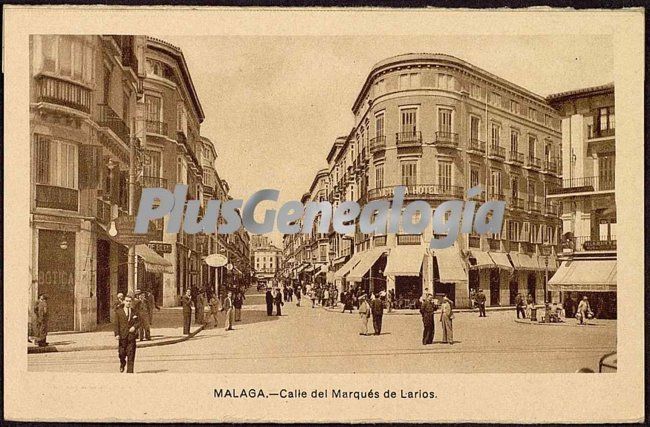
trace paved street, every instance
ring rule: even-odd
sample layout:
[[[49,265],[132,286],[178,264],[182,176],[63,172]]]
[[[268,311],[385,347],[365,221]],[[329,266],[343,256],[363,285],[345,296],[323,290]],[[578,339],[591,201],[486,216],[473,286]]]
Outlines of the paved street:
[[[514,311],[489,312],[487,318],[478,318],[477,313],[458,313],[454,321],[454,337],[457,343],[451,346],[440,343],[441,335],[440,325],[437,321],[434,346],[421,346],[422,325],[420,316],[406,315],[385,315],[382,336],[359,336],[358,331],[358,315],[328,311],[306,305],[297,308],[295,303],[284,304],[282,317],[267,317],[263,303],[263,295],[252,295],[247,298],[243,313],[243,322],[236,324],[235,330],[226,333],[222,328],[205,330],[189,341],[166,346],[138,349],[135,373],[189,372],[264,373],[376,373],[431,373],[510,372],[515,373],[574,372],[582,366],[597,370],[599,356],[616,349],[616,322],[601,320],[598,325],[588,327],[529,325],[514,322]],[[29,371],[118,372],[117,349],[63,353],[28,354]]]

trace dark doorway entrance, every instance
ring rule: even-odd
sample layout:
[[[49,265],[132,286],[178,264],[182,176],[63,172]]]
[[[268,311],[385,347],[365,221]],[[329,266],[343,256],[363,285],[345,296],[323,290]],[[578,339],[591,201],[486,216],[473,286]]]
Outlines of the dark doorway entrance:
[[[527,280],[528,294],[532,296],[534,302],[536,302],[536,274],[534,273],[529,273],[528,276]]]
[[[518,293],[518,280],[517,275],[515,272],[510,279],[509,286],[510,295],[509,302],[510,305],[515,305],[515,300]]]
[[[38,290],[39,294],[45,293],[48,297],[49,331],[74,331],[74,310],[75,262],[75,233],[50,230],[39,230],[38,235]]]
[[[470,271],[469,269],[469,283],[470,295],[472,292],[470,291],[474,290],[477,293],[480,286],[479,271],[475,269],[471,269]]]
[[[97,288],[96,292],[97,302],[97,324],[110,323],[110,272],[110,242],[106,240],[97,240],[97,275],[96,284]]]
[[[434,287],[434,298],[436,298],[440,301],[442,300],[442,296],[445,295],[451,300],[455,302],[455,283],[447,283],[435,282]]]
[[[496,305],[500,305],[500,271],[497,269],[490,269],[490,305],[494,306]]]

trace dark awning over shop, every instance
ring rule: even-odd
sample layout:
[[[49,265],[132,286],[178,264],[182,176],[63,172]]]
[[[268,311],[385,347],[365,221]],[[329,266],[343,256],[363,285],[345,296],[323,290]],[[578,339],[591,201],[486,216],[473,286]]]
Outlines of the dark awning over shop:
[[[142,244],[143,245],[136,245],[135,247],[136,255],[140,257],[144,262],[146,272],[159,273],[173,273],[173,267],[171,262],[165,259],[153,250],[146,245]]]

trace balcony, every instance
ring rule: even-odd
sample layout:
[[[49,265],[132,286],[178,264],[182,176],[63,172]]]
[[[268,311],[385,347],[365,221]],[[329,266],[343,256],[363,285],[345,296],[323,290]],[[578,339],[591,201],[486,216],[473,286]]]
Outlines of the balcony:
[[[614,137],[615,135],[615,129],[594,129],[591,134],[588,135],[588,139],[594,139],[610,137]]]
[[[450,132],[443,132],[439,131],[435,133],[435,146],[439,146],[458,147],[458,134]]]
[[[463,199],[463,187],[455,186],[432,184],[419,184],[417,185],[410,185],[406,186],[406,190],[405,199],[415,200],[422,199],[436,199],[445,198]],[[393,197],[395,185],[388,187],[376,188],[368,191],[368,201],[379,199],[388,199]]]
[[[488,153],[488,157],[494,159],[504,160],[505,158],[505,148],[497,145],[491,145]]]
[[[36,184],[35,196],[36,206],[38,208],[42,208],[59,209],[69,211],[78,211],[79,197],[79,191],[75,189],[41,184]]]
[[[541,161],[539,158],[532,156],[529,155],[527,161],[526,165],[528,168],[539,169],[541,168]]]
[[[544,163],[544,167],[543,169],[545,172],[557,174],[559,173],[559,166],[558,162],[551,160],[545,160]]]
[[[397,237],[397,244],[400,245],[420,245],[422,240],[421,235],[419,234],[398,234]]]
[[[422,137],[420,131],[410,131],[406,132],[396,133],[396,143],[398,147],[403,146],[417,146],[422,144]]]
[[[168,135],[168,126],[166,122],[157,121],[153,120],[146,120],[146,132],[166,136]]]
[[[96,215],[97,220],[101,223],[107,225],[111,222],[111,203],[101,198],[97,198]]]
[[[511,197],[510,200],[510,206],[512,209],[516,209],[523,210],[524,208],[524,201],[522,198],[516,197]]]
[[[587,177],[564,179],[562,187],[547,190],[549,195],[596,192],[603,191],[613,191],[615,188],[615,180],[611,178],[593,176],[591,177]]]
[[[385,150],[386,146],[386,137],[382,135],[371,139],[369,145],[369,149],[370,153],[374,153]]]
[[[130,133],[130,129],[111,107],[105,104],[99,104],[99,115],[98,124],[103,127],[107,127],[126,144],[129,145]]]
[[[528,200],[527,203],[527,210],[530,212],[534,212],[541,213],[541,203],[537,201],[532,200]]]
[[[506,196],[503,194],[494,192],[490,192],[489,195],[488,199],[491,200],[505,201],[506,200]]]
[[[471,138],[469,142],[468,149],[468,151],[473,152],[477,154],[485,154],[486,146],[485,142],[474,138]]]
[[[524,163],[524,155],[525,154],[514,151],[510,151],[508,157],[508,161],[512,163],[519,164],[521,164],[520,165]]]
[[[617,247],[617,243],[616,236],[612,236],[609,238],[602,238],[587,236],[576,236],[564,243],[563,246],[565,250],[577,252],[600,251],[616,251]]]
[[[382,236],[374,236],[373,242],[375,247],[384,246],[386,246],[386,236],[384,235],[380,235]]]
[[[545,208],[544,212],[546,215],[559,216],[561,215],[561,205],[558,203],[545,202]]]
[[[142,176],[142,188],[162,188],[166,189],[171,190],[168,186],[168,182],[165,178],[150,176]]]
[[[88,114],[90,113],[91,97],[91,91],[86,87],[64,80],[49,76],[42,75],[37,77],[36,88],[36,98],[38,102],[43,102],[55,104],[75,109]]]

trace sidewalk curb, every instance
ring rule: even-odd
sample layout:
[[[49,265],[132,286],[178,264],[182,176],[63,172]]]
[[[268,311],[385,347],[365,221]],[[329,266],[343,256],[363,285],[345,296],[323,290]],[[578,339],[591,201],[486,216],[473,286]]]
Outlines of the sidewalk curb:
[[[421,316],[419,310],[415,309],[410,309],[407,311],[401,308],[402,311],[393,310],[390,314],[387,310],[384,311],[384,315],[414,315]],[[503,311],[514,311],[516,307],[512,306],[496,306],[494,307],[486,307],[486,312]],[[478,309],[462,308],[464,309],[454,309],[454,313],[478,313]],[[329,307],[325,307],[325,311],[343,313],[340,308],[338,309],[333,309]],[[353,313],[355,313],[357,309],[353,309]]]
[[[59,348],[56,346],[49,345],[45,347],[36,347],[28,346],[28,354],[35,354],[57,352],[70,352],[81,351],[104,350],[116,349],[117,345],[86,346],[81,346],[69,348],[63,347]],[[188,335],[177,338],[158,341],[151,341],[137,342],[137,348],[144,348],[168,345],[174,344],[186,341],[191,338],[192,338],[202,331],[203,331],[206,325],[200,325],[196,330]]]
[[[514,319],[514,322],[517,323],[529,325],[548,326],[576,327],[581,325],[580,324],[571,322],[549,323],[540,322],[538,321],[532,322],[528,319]],[[604,324],[588,323],[584,326],[599,327],[608,326]]]

